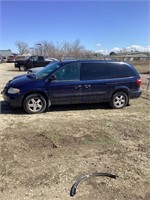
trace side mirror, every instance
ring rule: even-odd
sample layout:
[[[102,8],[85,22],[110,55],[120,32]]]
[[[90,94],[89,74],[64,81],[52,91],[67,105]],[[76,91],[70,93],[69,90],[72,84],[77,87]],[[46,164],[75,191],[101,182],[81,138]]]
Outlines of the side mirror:
[[[52,81],[56,80],[56,76],[55,75],[51,75],[48,80],[51,81]]]

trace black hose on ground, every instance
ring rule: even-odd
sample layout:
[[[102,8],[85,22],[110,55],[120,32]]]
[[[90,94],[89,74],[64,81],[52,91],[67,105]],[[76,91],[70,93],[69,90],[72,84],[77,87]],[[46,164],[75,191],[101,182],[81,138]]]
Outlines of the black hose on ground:
[[[91,173],[81,176],[72,186],[70,192],[70,196],[72,197],[76,194],[76,190],[79,184],[83,181],[90,177],[99,176],[104,176],[109,177],[115,179],[119,176],[108,173],[98,172],[94,172],[96,173]]]

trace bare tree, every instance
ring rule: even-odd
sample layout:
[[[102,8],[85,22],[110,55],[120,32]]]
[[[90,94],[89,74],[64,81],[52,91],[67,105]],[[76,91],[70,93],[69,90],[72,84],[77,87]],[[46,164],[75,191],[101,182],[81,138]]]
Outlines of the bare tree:
[[[30,48],[29,49],[28,44],[25,43],[20,41],[16,42],[16,44],[18,48],[18,50],[21,55],[24,54],[30,53],[32,48],[32,55],[42,55],[46,57],[53,57],[59,59],[61,59],[67,57],[72,57],[76,58],[87,57],[85,56],[91,57],[93,53],[93,52],[86,50],[82,44],[81,43],[79,39],[78,39],[71,43],[72,42],[63,41],[65,42],[55,42],[55,44],[52,40],[51,42],[47,41],[39,41],[36,43],[35,43],[34,47]]]
[[[68,56],[66,57],[70,56],[77,57],[75,58],[83,56],[83,54],[85,51],[84,46],[80,44],[80,40],[76,39],[78,40],[76,40],[72,43],[66,42],[64,42],[62,46],[62,50],[63,56]]]
[[[41,41],[37,43],[36,43],[34,47],[34,54],[37,55],[41,55],[41,51],[42,53],[42,55],[46,57],[57,57],[55,56],[56,52],[56,45],[52,42],[45,41]]]
[[[73,53],[73,46],[72,48],[73,45],[72,44],[68,42],[64,42],[63,45],[63,54],[67,56],[74,54]]]
[[[26,54],[30,52],[29,47],[27,43],[21,41],[17,41],[16,44],[17,48],[18,46],[18,51],[20,55]]]
[[[79,57],[82,56],[82,55],[84,51],[85,50],[83,44],[82,46],[79,39],[77,39],[77,41],[76,39],[72,45],[72,49],[71,47],[72,51],[72,52],[75,57]]]

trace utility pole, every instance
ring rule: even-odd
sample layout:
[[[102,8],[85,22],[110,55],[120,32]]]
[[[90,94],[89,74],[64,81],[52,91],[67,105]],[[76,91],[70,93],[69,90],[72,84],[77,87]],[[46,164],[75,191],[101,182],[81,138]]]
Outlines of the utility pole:
[[[40,43],[35,44],[38,46],[40,46],[40,55],[42,55],[42,44]]]

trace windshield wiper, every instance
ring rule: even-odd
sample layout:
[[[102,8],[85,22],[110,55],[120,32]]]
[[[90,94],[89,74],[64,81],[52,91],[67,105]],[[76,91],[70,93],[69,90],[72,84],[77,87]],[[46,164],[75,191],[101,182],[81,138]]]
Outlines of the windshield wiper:
[[[90,177],[99,176],[104,176],[109,177],[115,179],[119,176],[108,173],[98,172],[94,172],[96,173],[91,173],[81,176],[72,186],[70,192],[70,196],[72,196],[72,197],[76,194],[76,190],[79,184],[83,181]]]
[[[28,74],[27,77],[36,79],[36,75],[34,73],[32,74]]]

